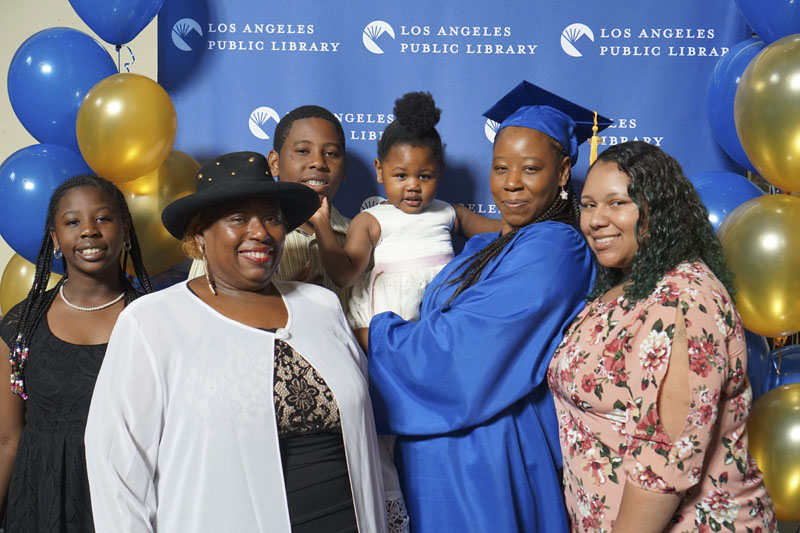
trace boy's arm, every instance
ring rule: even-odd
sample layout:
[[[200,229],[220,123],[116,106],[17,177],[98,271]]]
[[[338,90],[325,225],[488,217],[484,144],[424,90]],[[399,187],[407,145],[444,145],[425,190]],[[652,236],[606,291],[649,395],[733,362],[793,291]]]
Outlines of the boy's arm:
[[[376,219],[367,213],[361,213],[354,218],[348,229],[346,242],[344,248],[340,247],[330,223],[330,213],[327,199],[323,199],[321,207],[309,220],[314,228],[323,264],[330,278],[340,287],[350,287],[355,284],[368,267],[373,246],[380,234],[380,228]]]
[[[456,214],[456,222],[454,226],[454,232],[469,238],[479,233],[499,232],[501,229],[501,220],[489,218],[485,217],[473,212],[465,206],[457,204],[453,204]]]

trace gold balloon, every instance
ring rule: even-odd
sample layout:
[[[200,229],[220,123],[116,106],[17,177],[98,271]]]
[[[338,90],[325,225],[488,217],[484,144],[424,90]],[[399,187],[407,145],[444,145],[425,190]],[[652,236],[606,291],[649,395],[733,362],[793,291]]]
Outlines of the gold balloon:
[[[790,191],[800,190],[800,34],[786,37],[774,42],[762,50],[750,63],[741,77],[736,93],[734,105],[734,116],[737,132],[743,148],[749,159],[761,175],[778,188]]]
[[[77,115],[76,132],[80,151],[87,163],[99,175],[116,183],[135,179],[156,170],[169,154],[175,138],[177,127],[176,112],[169,96],[163,88],[148,77],[129,73],[122,73],[105,78],[92,87],[83,100]]]
[[[800,521],[800,382],[776,388],[768,392],[756,401],[748,419],[749,449],[764,475],[765,485],[774,503],[777,518],[782,521]]]
[[[800,330],[800,198],[787,195],[766,195],[749,200],[730,213],[719,229],[718,236],[722,244],[727,265],[735,275],[734,283],[736,290],[735,303],[747,329],[764,336],[771,337],[789,335]]]
[[[9,261],[0,279],[0,310],[3,314],[7,313],[18,303],[25,299],[33,284],[35,272],[35,265],[17,254],[14,254]],[[62,276],[51,272],[47,288],[49,289],[53,288]]]
[[[170,235],[161,223],[161,212],[166,205],[179,198],[195,192],[195,183],[196,175],[201,166],[196,160],[184,152],[173,150],[162,164],[154,171],[135,180],[117,184],[125,197],[130,210],[142,253],[144,265],[150,275],[156,275],[172,267],[185,258],[179,241]],[[129,260],[128,272],[133,274],[133,269]]]

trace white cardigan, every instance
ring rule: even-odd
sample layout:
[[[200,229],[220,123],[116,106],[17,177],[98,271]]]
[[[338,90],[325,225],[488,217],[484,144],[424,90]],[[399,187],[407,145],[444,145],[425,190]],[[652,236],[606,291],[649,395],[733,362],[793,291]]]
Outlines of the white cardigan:
[[[247,326],[223,316],[190,292],[185,282],[134,301],[118,317],[94,391],[85,434],[87,464],[95,526],[98,533],[111,532],[290,532],[273,399],[274,338],[284,339],[316,369],[330,387],[338,404],[357,522],[362,533],[386,532],[386,518],[375,430],[366,377],[366,361],[346,323],[336,296],[326,289],[308,284],[275,281],[289,312],[288,324],[274,334]]]

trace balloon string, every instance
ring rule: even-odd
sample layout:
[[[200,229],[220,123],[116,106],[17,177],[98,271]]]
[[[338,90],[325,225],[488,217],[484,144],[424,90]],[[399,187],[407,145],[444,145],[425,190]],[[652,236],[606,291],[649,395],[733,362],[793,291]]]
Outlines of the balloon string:
[[[777,348],[778,346],[778,355],[777,366],[776,371],[777,375],[781,375],[782,351],[783,346],[786,344],[787,338],[786,336],[783,336],[774,338],[774,343]]]
[[[115,48],[117,53],[117,64],[118,72],[122,71],[121,70],[120,66],[121,62],[121,56],[120,52],[121,48],[121,45],[117,44]]]
[[[130,66],[132,66],[135,61],[135,57],[130,47],[126,45],[126,48],[130,56],[131,60],[128,62],[124,63],[123,67],[126,69],[126,72],[130,72]]]

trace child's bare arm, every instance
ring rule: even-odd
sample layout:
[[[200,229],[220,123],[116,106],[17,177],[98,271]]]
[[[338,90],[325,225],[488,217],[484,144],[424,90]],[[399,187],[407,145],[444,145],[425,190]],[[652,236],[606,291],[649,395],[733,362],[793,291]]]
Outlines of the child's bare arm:
[[[330,224],[328,200],[324,199],[321,208],[311,217],[310,222],[314,227],[323,264],[331,279],[338,285],[342,287],[349,287],[355,284],[368,267],[370,257],[374,244],[380,236],[380,227],[376,219],[368,213],[361,213],[354,218],[349,227],[344,248],[340,247]]]
[[[456,204],[454,206],[456,213],[456,223],[453,231],[468,238],[480,233],[499,232],[501,229],[501,220],[489,218],[485,217],[473,212],[465,206]]]

